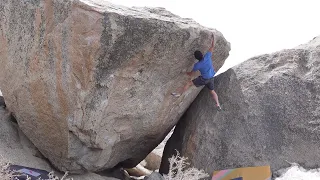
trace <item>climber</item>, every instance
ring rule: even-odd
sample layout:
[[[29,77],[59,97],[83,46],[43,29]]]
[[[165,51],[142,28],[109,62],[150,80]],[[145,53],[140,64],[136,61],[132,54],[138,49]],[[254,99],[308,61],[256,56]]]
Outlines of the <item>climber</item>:
[[[196,87],[200,87],[205,85],[210,91],[211,94],[216,103],[218,110],[222,110],[219,102],[217,93],[214,90],[214,76],[216,72],[215,71],[212,62],[212,54],[214,47],[214,34],[211,46],[206,54],[203,57],[203,54],[198,50],[194,52],[194,55],[198,62],[194,64],[194,66],[191,72],[187,72],[187,76],[193,77],[195,73],[195,72],[199,70],[201,74],[200,76],[194,79],[189,81],[178,93],[172,93],[173,96],[178,97],[182,95],[192,84],[196,86]]]

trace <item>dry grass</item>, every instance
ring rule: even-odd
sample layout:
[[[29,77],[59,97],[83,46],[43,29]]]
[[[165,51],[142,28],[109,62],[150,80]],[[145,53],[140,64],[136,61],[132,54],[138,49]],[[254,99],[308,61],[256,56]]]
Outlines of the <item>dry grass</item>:
[[[188,168],[186,169],[187,166],[191,164],[187,163],[187,158],[183,157],[180,157],[179,151],[178,153],[177,151],[177,155],[170,158],[169,159],[169,173],[166,175],[164,175],[165,180],[199,180],[203,178],[209,177],[209,175],[202,170],[199,170],[195,168]]]
[[[8,170],[9,164],[0,164],[0,178],[3,180],[10,180],[14,179],[14,176],[11,171]]]

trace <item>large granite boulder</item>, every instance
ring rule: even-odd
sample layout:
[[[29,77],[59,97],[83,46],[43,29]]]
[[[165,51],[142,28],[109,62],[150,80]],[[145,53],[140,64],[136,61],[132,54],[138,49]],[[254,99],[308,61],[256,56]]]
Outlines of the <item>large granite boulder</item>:
[[[175,154],[175,148],[183,155],[189,158],[192,165],[211,174],[216,170],[250,166],[270,165],[273,170],[289,167],[291,163],[297,163],[307,168],[320,167],[320,36],[309,43],[295,48],[255,57],[222,74],[217,77],[215,86],[221,102],[223,110],[219,112],[215,109],[215,105],[207,89],[203,89],[196,99],[180,120],[165,148],[160,171],[162,173],[168,173],[168,158]]]
[[[191,68],[194,61],[193,52],[197,49],[204,51],[210,46],[211,37],[214,32],[216,39],[216,47],[213,60],[217,70],[222,66],[229,53],[230,45],[219,31],[202,26],[190,19],[183,19],[161,8],[131,8],[116,6],[104,1],[96,0],[75,0],[71,1],[55,0],[0,0],[0,84],[8,109],[14,113],[22,130],[40,150],[56,167],[63,171],[69,170],[74,174],[85,170],[98,171],[111,168],[117,165],[125,167],[134,167],[156,147],[175,124],[199,92],[199,88],[193,88],[180,98],[171,97],[170,93],[183,86],[189,78],[182,72]]]

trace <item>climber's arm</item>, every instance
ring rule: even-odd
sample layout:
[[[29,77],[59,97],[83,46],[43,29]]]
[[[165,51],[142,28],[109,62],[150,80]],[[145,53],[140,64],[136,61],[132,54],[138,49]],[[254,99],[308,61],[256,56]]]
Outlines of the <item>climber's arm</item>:
[[[197,73],[195,72],[199,70],[199,64],[197,63],[195,64],[194,65],[194,66],[192,70],[192,71],[185,73],[189,76],[193,76]]]
[[[192,72],[187,72],[187,75],[190,76],[194,76],[196,72],[194,71],[190,71]]]
[[[213,52],[214,48],[214,33],[213,35],[213,39],[211,45],[211,46],[208,51],[211,52]]]

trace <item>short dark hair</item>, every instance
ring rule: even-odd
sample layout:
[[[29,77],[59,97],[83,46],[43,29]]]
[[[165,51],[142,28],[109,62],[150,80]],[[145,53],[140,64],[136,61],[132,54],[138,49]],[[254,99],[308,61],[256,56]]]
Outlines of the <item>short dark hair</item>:
[[[201,61],[203,59],[203,55],[201,51],[198,50],[194,52],[194,55],[197,60]]]

